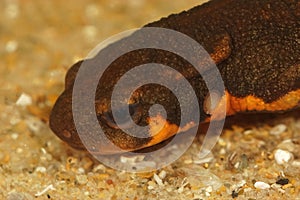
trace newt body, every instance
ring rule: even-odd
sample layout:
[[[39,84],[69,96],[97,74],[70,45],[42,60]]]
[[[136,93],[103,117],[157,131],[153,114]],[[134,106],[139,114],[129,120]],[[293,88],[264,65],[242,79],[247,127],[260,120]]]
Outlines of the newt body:
[[[160,27],[175,30],[187,35],[201,44],[210,55],[216,64],[223,79],[226,91],[222,94],[222,98],[227,105],[227,115],[243,112],[267,112],[284,111],[298,107],[300,99],[300,0],[213,0],[209,2],[178,14],[171,15],[156,22],[150,23],[145,27]],[[169,52],[151,49],[143,49],[126,54],[114,61],[101,79],[95,97],[95,109],[101,126],[104,130],[107,137],[116,145],[126,150],[133,151],[154,145],[170,137],[179,129],[186,130],[182,127],[178,127],[180,119],[178,102],[166,88],[155,85],[145,85],[137,90],[130,101],[134,121],[141,126],[149,125],[148,109],[154,104],[161,104],[166,108],[168,115],[167,121],[169,126],[155,136],[149,131],[149,138],[139,138],[128,135],[116,126],[111,118],[110,99],[114,85],[130,69],[138,65],[153,62],[173,67],[184,75],[195,89],[201,110],[200,123],[210,120],[211,111],[206,99],[209,94],[203,80],[188,62]],[[56,135],[73,147],[79,149],[85,149],[76,131],[72,113],[72,91],[76,74],[82,62],[78,62],[70,69],[66,77],[66,89],[58,99],[52,111],[50,119],[50,126]],[[105,146],[98,150],[100,154],[112,153],[109,148]],[[188,97],[185,107],[189,107]],[[190,108],[191,115],[194,108]]]

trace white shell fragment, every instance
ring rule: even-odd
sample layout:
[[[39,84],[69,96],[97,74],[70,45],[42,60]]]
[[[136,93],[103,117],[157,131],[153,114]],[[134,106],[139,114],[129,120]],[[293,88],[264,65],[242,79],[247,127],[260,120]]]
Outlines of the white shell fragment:
[[[263,189],[261,190],[265,189],[269,189],[270,187],[270,185],[264,182],[258,181],[256,183],[255,181],[254,187],[258,189]]]
[[[155,172],[153,176],[153,177],[156,183],[160,186],[164,185],[162,180]]]
[[[5,48],[5,50],[9,53],[15,52],[18,48],[18,42],[15,40],[11,40],[7,42]]]
[[[38,166],[37,168],[36,166],[35,172],[45,173],[47,170],[46,168],[42,166]]]
[[[16,105],[20,106],[24,106],[31,105],[32,103],[32,98],[28,95],[24,93],[23,92],[16,102]]]
[[[287,130],[287,126],[284,124],[279,124],[275,126],[270,130],[270,134],[273,135],[279,135],[286,131]]]
[[[277,163],[277,164],[281,165],[286,163],[290,161],[293,156],[293,154],[291,152],[280,149],[277,149],[274,154],[275,159]]]
[[[165,178],[167,174],[165,170],[163,170],[157,175],[162,179],[164,179]]]
[[[35,196],[36,197],[38,197],[44,194],[50,190],[56,190],[52,184],[49,185],[41,191],[36,193]]]

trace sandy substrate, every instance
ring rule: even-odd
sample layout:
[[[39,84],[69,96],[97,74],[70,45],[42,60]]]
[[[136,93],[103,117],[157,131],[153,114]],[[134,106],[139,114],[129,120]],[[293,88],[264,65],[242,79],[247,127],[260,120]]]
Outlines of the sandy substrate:
[[[139,174],[127,173],[109,168],[91,158],[87,153],[73,150],[55,136],[48,127],[48,118],[51,108],[64,86],[64,77],[67,70],[73,63],[86,56],[91,49],[109,36],[131,28],[135,28],[164,16],[184,10],[200,3],[196,0],[182,1],[161,0],[95,1],[90,0],[62,1],[6,0],[0,2],[0,53],[1,59],[0,76],[0,95],[0,199],[18,200],[33,199],[194,199],[299,199],[300,181],[300,121],[299,110],[283,114],[269,115],[241,115],[228,119],[222,135],[212,151],[206,158],[199,158],[199,152],[203,135],[199,135],[197,139],[183,156],[171,165],[153,172]]]

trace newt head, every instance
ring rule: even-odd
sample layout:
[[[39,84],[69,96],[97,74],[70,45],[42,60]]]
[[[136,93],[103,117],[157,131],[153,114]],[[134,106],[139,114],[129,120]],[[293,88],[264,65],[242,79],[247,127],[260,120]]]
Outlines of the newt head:
[[[50,128],[62,139],[76,149],[93,148],[87,150],[101,154],[116,153],[122,151],[134,151],[155,145],[169,138],[178,133],[186,131],[211,115],[212,111],[218,104],[214,101],[207,101],[208,92],[207,81],[213,86],[216,96],[224,96],[224,91],[218,87],[221,83],[224,88],[221,76],[215,74],[218,69],[208,53],[195,41],[188,43],[190,37],[184,36],[182,40],[177,40],[178,34],[173,35],[175,31],[160,28],[150,31],[146,28],[135,32],[131,35],[100,50],[94,58],[85,60],[77,63],[69,70],[66,76],[66,88],[55,104],[50,119]],[[172,46],[171,47],[153,48],[136,48],[116,58],[106,67],[101,63],[121,48],[126,48],[138,41],[144,45],[149,38],[157,43],[157,30],[173,33],[171,35],[165,34],[159,42]],[[222,34],[223,42],[211,50],[218,49],[222,46],[229,47],[228,34]],[[214,55],[220,61],[231,52],[226,50],[220,53]],[[173,48],[178,49],[180,45],[185,47],[179,52],[184,52],[185,58],[172,52]],[[76,83],[81,79],[79,96],[74,100],[74,95],[78,90]],[[99,136],[96,129],[101,127],[105,135]],[[82,136],[93,143],[83,145]],[[95,112],[97,124],[91,124],[96,120],[88,115]],[[93,83],[97,83],[95,91],[88,89]],[[94,100],[93,105],[89,104],[87,97]],[[122,85],[121,89],[116,92],[117,84]],[[194,67],[195,63],[202,67],[198,69]],[[99,73],[98,68],[104,68],[103,72]],[[78,107],[84,107],[83,110],[77,111]],[[77,119],[73,114],[81,114]],[[216,44],[218,40],[214,39],[212,43]],[[119,115],[119,120],[116,120],[115,115]],[[74,108],[74,102],[79,106]],[[125,83],[118,83],[125,79]],[[78,130],[78,124],[82,129]],[[116,150],[115,146],[121,149]],[[115,46],[119,48],[109,48]],[[184,48],[189,48],[186,52]]]
[[[138,150],[155,145],[173,136],[178,133],[185,132],[210,116],[213,109],[217,106],[218,102],[209,101],[208,94],[208,90],[204,81],[196,72],[192,65],[182,58],[170,52],[154,49],[141,49],[126,54],[115,60],[105,71],[99,80],[94,98],[93,110],[96,114],[98,126],[94,128],[102,129],[106,138],[100,137],[94,138],[90,121],[94,120],[82,113],[80,121],[85,136],[91,138],[102,145],[95,145],[91,151],[101,154],[106,154],[117,153],[121,150],[126,151],[133,151]],[[94,57],[93,59],[78,62],[69,70],[66,76],[66,86],[65,90],[58,99],[53,108],[50,119],[50,127],[56,134],[60,138],[71,146],[77,149],[86,149],[75,125],[73,104],[74,82],[80,68],[85,67],[92,69],[98,68]],[[88,76],[82,83],[83,87],[79,105],[84,105],[85,101],[83,97],[87,96],[85,87],[88,87],[91,80]],[[142,68],[140,68],[147,71],[137,71],[125,80],[128,71],[135,69],[147,63],[153,63]],[[127,85],[120,83],[123,87],[118,92],[112,93],[121,80],[128,81]],[[212,80],[215,78],[213,74],[207,73],[206,75]],[[221,93],[214,93],[214,99],[221,99],[215,96],[222,95]],[[173,66],[177,71],[164,66]],[[115,115],[119,116],[118,124],[115,119]],[[147,83],[148,77],[152,77],[152,80]],[[88,66],[83,66],[83,63],[88,63]],[[138,77],[136,83],[132,80]],[[117,151],[114,145],[121,149]],[[161,55],[154,57],[150,55]],[[89,72],[92,75],[97,73]],[[182,76],[178,71],[182,72]],[[112,104],[116,105],[114,108]]]

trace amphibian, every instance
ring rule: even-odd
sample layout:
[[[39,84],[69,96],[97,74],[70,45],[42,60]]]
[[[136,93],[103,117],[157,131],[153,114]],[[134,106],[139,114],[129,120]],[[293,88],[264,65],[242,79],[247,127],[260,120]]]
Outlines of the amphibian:
[[[212,0],[209,2],[178,14],[174,14],[155,22],[146,25],[145,27],[160,27],[175,30],[185,34],[192,38],[204,47],[216,64],[224,81],[225,91],[222,95],[223,103],[227,105],[226,115],[231,115],[241,112],[267,112],[284,111],[298,107],[300,100],[300,0]],[[149,125],[148,109],[154,104],[161,104],[166,108],[168,115],[166,120],[169,126],[155,136],[149,131],[149,138],[137,138],[124,133],[114,122],[111,115],[110,102],[113,87],[126,71],[136,66],[150,62],[163,64],[174,68],[184,75],[195,89],[199,103],[201,113],[200,122],[209,121],[211,112],[210,106],[206,99],[209,94],[202,78],[187,61],[169,52],[153,49],[143,49],[131,52],[115,60],[105,72],[99,83],[95,96],[95,109],[99,122],[107,137],[116,145],[126,150],[133,151],[154,145],[170,137],[179,129],[184,127],[178,127],[180,119],[178,102],[172,93],[164,87],[157,85],[146,85],[139,88],[134,94],[129,103],[132,116],[137,124],[142,126]],[[57,100],[53,108],[50,119],[50,126],[56,135],[71,146],[77,149],[85,149],[76,131],[72,113],[72,94],[74,81],[82,60],[72,66],[67,74],[65,90]],[[112,153],[109,147],[102,146],[98,153],[103,154]],[[189,105],[188,98],[185,106]]]

